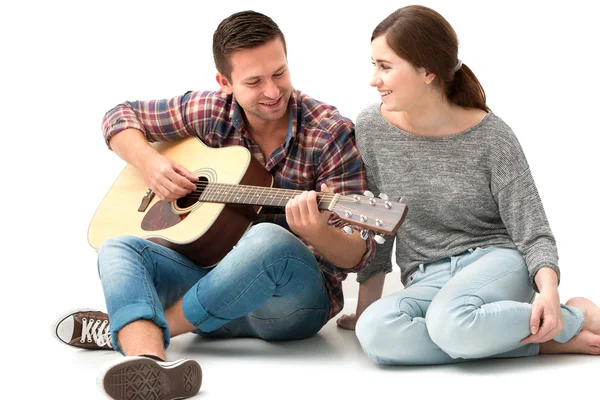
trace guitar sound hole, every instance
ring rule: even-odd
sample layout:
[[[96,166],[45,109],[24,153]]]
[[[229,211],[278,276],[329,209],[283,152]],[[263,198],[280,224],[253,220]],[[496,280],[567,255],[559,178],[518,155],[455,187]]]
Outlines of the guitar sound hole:
[[[199,181],[195,182],[197,189],[189,194],[177,200],[176,201],[176,205],[181,209],[185,209],[192,206],[197,203],[205,188],[208,183],[208,179],[204,176],[199,177]]]

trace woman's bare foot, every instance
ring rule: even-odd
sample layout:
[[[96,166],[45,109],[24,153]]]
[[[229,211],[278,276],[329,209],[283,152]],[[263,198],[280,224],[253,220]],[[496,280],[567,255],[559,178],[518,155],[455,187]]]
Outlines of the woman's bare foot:
[[[540,344],[540,353],[552,354],[561,353],[574,353],[600,355],[600,308],[588,299],[581,297],[576,297],[567,301],[566,305],[577,308],[583,312],[584,316],[584,323],[580,333],[566,343],[559,343],[555,341],[550,341]]]
[[[355,330],[356,323],[358,318],[357,318],[356,314],[347,314],[342,316],[336,321],[338,326],[344,329],[351,330]]]
[[[587,330],[597,335],[600,335],[600,307],[597,306],[591,301],[586,298],[580,297],[574,297],[566,302],[566,306],[571,306],[580,309],[584,314],[584,324],[582,330]]]
[[[600,355],[600,336],[586,330],[582,330],[580,333],[566,343],[559,343],[552,340],[544,343],[540,343],[540,354],[563,354],[567,353],[574,354],[583,354]]]

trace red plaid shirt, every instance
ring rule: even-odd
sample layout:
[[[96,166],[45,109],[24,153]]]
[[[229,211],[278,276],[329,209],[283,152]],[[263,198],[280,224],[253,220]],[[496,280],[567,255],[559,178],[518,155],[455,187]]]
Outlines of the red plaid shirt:
[[[250,136],[243,117],[243,112],[232,95],[227,95],[222,92],[188,92],[181,96],[163,100],[127,102],[119,105],[105,115],[102,126],[107,144],[114,135],[125,129],[134,128],[142,131],[149,142],[174,140],[195,135],[210,147],[245,146],[257,158],[274,177],[274,186],[286,189],[303,190],[319,190],[321,183],[326,183],[333,192],[343,194],[363,193],[367,188],[365,170],[355,144],[353,123],[340,115],[337,109],[313,99],[295,89],[290,99],[290,115],[286,141],[265,160],[260,149]],[[343,269],[335,267],[309,245],[323,273],[330,299],[329,320],[341,311],[344,305],[342,282],[349,272],[358,272],[370,262],[374,254],[375,244],[371,234],[367,242],[367,252],[353,269]],[[276,223],[289,229],[284,215],[264,217]],[[342,221],[333,215],[329,223],[342,227]]]

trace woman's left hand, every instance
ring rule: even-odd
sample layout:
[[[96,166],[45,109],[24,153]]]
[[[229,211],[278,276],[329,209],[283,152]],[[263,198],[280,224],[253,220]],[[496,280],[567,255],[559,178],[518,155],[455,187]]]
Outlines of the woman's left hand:
[[[558,291],[556,287],[548,287],[546,290],[542,290],[532,304],[532,313],[530,321],[530,325],[531,335],[521,341],[521,344],[538,343],[543,343],[553,339],[564,327]]]

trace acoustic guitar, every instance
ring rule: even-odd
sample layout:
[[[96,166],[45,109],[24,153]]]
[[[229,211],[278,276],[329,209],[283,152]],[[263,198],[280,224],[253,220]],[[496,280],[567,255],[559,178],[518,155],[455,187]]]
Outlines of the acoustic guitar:
[[[273,188],[273,178],[245,147],[239,146],[211,149],[194,136],[182,140],[152,144],[161,154],[179,163],[199,178],[195,191],[175,201],[167,202],[159,200],[148,187],[140,171],[129,164],[125,167],[107,193],[94,214],[88,229],[88,242],[97,251],[105,240],[122,235],[133,235],[163,245],[176,251],[203,267],[215,266],[232,248],[257,218],[263,206],[284,208],[288,201],[303,191]],[[407,206],[402,203],[360,194],[345,196],[321,191],[317,195],[318,207],[336,214],[347,223],[363,228],[362,234],[365,238],[368,229],[382,234],[394,235],[405,218]]]

